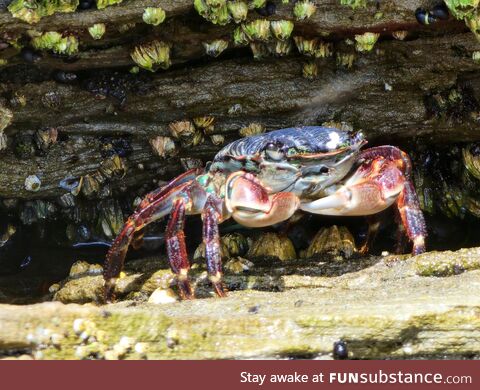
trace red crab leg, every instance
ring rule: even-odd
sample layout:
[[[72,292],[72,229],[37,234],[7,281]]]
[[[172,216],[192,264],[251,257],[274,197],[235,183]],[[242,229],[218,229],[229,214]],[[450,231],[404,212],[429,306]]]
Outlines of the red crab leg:
[[[426,225],[424,217],[420,207],[418,199],[413,185],[411,181],[407,180],[404,185],[403,190],[397,200],[396,204],[398,208],[402,223],[405,228],[407,235],[413,243],[412,255],[416,255],[425,252],[425,239],[427,235]]]
[[[185,199],[179,198],[174,201],[166,231],[166,247],[169,260],[172,271],[176,274],[181,297],[184,299],[193,299],[193,294],[188,277],[188,270],[190,269],[190,265],[187,256],[184,231],[185,213]]]
[[[216,202],[212,195],[207,200],[202,214],[203,224],[203,241],[205,245],[205,254],[209,278],[217,295],[220,297],[226,296],[226,289],[222,280],[222,267],[220,251],[220,237],[219,233],[218,222],[221,217],[221,213],[219,211],[218,201]]]
[[[158,191],[154,201],[143,208],[136,211],[133,215],[128,218],[119,234],[112,244],[107,254],[104,266],[104,272],[105,288],[104,293],[105,301],[109,302],[113,300],[116,280],[123,268],[124,261],[128,248],[136,233],[142,230],[145,225],[161,218],[168,214],[171,208],[173,199],[183,190],[192,183],[187,182],[175,187],[169,187],[169,191]]]

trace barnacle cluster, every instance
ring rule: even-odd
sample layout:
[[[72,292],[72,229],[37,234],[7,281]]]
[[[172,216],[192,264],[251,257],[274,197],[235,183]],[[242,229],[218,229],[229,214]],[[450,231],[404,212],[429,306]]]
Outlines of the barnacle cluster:
[[[187,120],[178,121],[170,123],[169,128],[170,132],[174,139],[178,140],[184,148],[198,145],[204,142],[206,136],[208,136],[214,145],[220,145],[224,143],[224,136],[219,134],[214,134],[214,117],[208,116],[201,116],[193,119],[193,121]]]
[[[138,66],[153,72],[159,68],[165,69],[169,68],[171,64],[170,55],[170,45],[164,42],[155,40],[151,42],[143,45],[136,46],[131,54],[131,58],[136,62]]]
[[[230,22],[231,17],[228,9],[226,0],[194,0],[194,6],[198,13],[204,18],[208,20],[214,24],[225,25]]]
[[[80,0],[13,0],[8,7],[8,9],[13,16],[31,24],[37,23],[42,17],[52,15],[57,12],[63,13],[74,12],[78,6]]]
[[[340,4],[348,6],[352,8],[353,9],[364,7],[368,6],[367,5],[367,0],[340,0]]]
[[[253,135],[257,135],[265,132],[265,130],[266,130],[264,126],[258,123],[253,122],[248,125],[249,126],[244,127],[239,130],[239,134],[244,137],[248,137]]]
[[[294,15],[297,20],[302,20],[310,18],[315,12],[316,10],[316,6],[314,2],[307,0],[300,0],[295,3],[293,11]]]
[[[356,46],[356,50],[360,52],[367,52],[372,50],[380,35],[380,34],[377,33],[367,32],[363,34],[355,35]]]
[[[479,41],[480,39],[480,9],[479,11],[480,0],[445,0],[446,5],[454,17],[460,20],[464,20],[466,24],[474,34]]]
[[[13,117],[13,115],[12,111],[5,107],[3,107],[0,103],[0,151],[6,149],[7,145],[7,137],[4,132],[5,128],[9,126],[12,121]]]
[[[73,35],[68,35],[64,36],[56,31],[48,31],[33,37],[31,41],[32,46],[36,49],[41,50],[50,50],[57,54],[72,55],[78,53],[78,39]]]
[[[427,150],[412,154],[414,162],[414,180],[421,207],[425,211],[431,214],[440,213],[450,218],[463,218],[469,215],[480,217],[480,144],[476,143],[466,144],[467,145],[449,147],[448,149],[439,149]]]
[[[319,40],[314,38],[312,39],[307,39],[303,37],[299,36],[295,36],[294,39],[297,48],[300,53],[309,57],[322,58],[331,56],[333,52],[333,44]]]

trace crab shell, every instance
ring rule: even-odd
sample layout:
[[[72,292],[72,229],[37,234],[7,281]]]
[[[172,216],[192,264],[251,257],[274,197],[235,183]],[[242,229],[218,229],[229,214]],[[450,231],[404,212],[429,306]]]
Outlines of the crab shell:
[[[290,128],[274,131],[268,133],[241,139],[231,143],[218,152],[209,168],[209,172],[222,172],[227,175],[234,172],[241,171],[251,172],[267,188],[270,193],[287,192],[293,193],[300,198],[318,197],[324,189],[340,181],[348,174],[356,160],[361,147],[367,143],[362,133],[351,133],[334,128],[327,127],[307,126],[306,127]]]

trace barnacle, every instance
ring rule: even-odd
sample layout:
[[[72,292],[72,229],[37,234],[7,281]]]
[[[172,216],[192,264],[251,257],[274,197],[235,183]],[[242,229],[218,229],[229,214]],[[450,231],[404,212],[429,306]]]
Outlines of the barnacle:
[[[239,23],[245,20],[246,20],[248,12],[248,5],[243,1],[229,1],[227,4],[228,10],[230,14],[235,22],[235,23]]]
[[[249,41],[248,37],[241,26],[239,26],[234,29],[233,36],[233,40],[235,45],[238,46],[243,46],[248,45]]]
[[[7,147],[8,146],[7,141],[7,137],[5,133],[4,132],[0,132],[0,151],[5,150]]]
[[[88,31],[90,35],[91,35],[93,39],[97,40],[101,39],[104,34],[106,30],[106,28],[105,24],[101,23],[97,23],[99,24],[94,24],[94,25],[88,28]]]
[[[246,24],[242,24],[242,28],[247,37],[251,40],[255,40],[266,41],[270,38],[270,21],[263,19],[257,19]]]
[[[290,54],[290,53],[292,49],[292,44],[290,40],[286,41],[276,41],[270,51],[274,53],[275,55],[280,57],[283,56]]]
[[[276,39],[281,40],[285,40],[289,38],[292,32],[294,27],[294,23],[290,21],[286,20],[280,20],[278,21],[271,21],[270,24],[271,30]]]
[[[266,0],[250,0],[248,5],[250,9],[259,8],[265,7],[266,3]]]
[[[462,151],[463,162],[469,173],[471,173],[476,179],[480,180],[480,146],[473,144],[463,148]]]
[[[337,65],[342,66],[348,69],[352,67],[355,59],[355,54],[351,53],[339,53],[341,52],[337,53],[336,61]]]
[[[204,136],[202,132],[196,129],[194,125],[190,121],[184,120],[170,123],[169,128],[171,133],[173,137],[177,139],[181,142],[183,146],[187,147],[191,146],[195,146],[203,142]]]
[[[321,58],[330,57],[333,53],[333,47],[332,43],[328,42],[321,42],[321,41],[317,43],[317,46],[315,50],[315,57],[317,58]]]
[[[13,115],[12,111],[7,108],[0,105],[0,133],[2,133],[5,128],[9,126],[12,121],[13,117]]]
[[[303,67],[302,74],[303,72],[303,77],[312,80],[310,79],[314,79],[318,74],[318,67],[315,61],[311,61],[304,64]]]
[[[294,39],[296,45],[299,52],[302,54],[309,56],[315,56],[316,54],[318,42],[317,39],[306,39],[300,36],[295,36]]]
[[[464,19],[467,26],[472,32],[479,41],[480,39],[480,17],[479,15],[475,15],[474,17]]]
[[[171,137],[159,136],[156,137],[149,140],[151,146],[157,155],[163,158],[170,157],[176,153],[176,147],[174,142]]]
[[[341,0],[340,3],[341,5],[345,5],[349,6],[353,9],[359,8],[362,7],[366,7],[367,3],[367,0]]]
[[[87,197],[91,196],[92,194],[97,193],[100,189],[100,184],[101,184],[97,179],[97,178],[90,174],[86,174],[88,175],[83,176],[83,184],[81,190],[83,194]]]
[[[399,40],[403,40],[407,37],[408,33],[408,31],[404,30],[398,30],[400,31],[396,31],[392,32],[392,36],[396,39]]]
[[[335,256],[341,255],[343,257],[348,258],[357,252],[354,239],[351,233],[346,227],[333,225],[333,226],[326,228],[321,228],[311,242],[305,253],[305,258],[310,258],[320,254],[329,254]]]
[[[70,12],[74,12],[78,6],[80,0],[54,0],[56,1],[48,0],[13,0],[8,7],[8,9],[13,16],[22,20],[30,24],[37,23],[42,17],[52,15],[56,12],[61,12],[65,13]]]
[[[356,46],[356,50],[362,52],[370,51],[372,50],[380,35],[379,33],[377,33],[367,32],[363,34],[358,35],[360,34],[355,35]]]
[[[308,0],[302,0],[296,2],[293,10],[295,18],[298,20],[303,20],[309,18],[315,13],[316,9],[316,4]]]
[[[127,168],[123,159],[118,155],[113,155],[113,156],[103,161],[102,162],[97,172],[104,178],[106,179],[110,178],[115,175],[120,176],[125,176]]]
[[[24,184],[24,186],[26,190],[31,192],[35,192],[39,191],[41,186],[41,182],[37,175],[30,175],[26,177]]]
[[[197,117],[193,119],[193,121],[196,127],[202,128],[205,129],[210,128],[213,124],[215,120],[216,119],[212,116],[204,116],[200,117]]]
[[[480,63],[480,51],[474,51],[472,54],[472,58],[474,62]]]
[[[155,40],[149,43],[142,45],[136,46],[134,50],[131,54],[131,57],[139,66],[152,72],[159,68],[166,69],[171,65],[170,56],[170,46],[166,43]]]
[[[48,150],[49,147],[57,142],[58,134],[58,133],[57,129],[53,128],[47,128],[45,129],[40,129],[36,131],[34,136],[34,140],[36,144],[39,149],[44,151]]]
[[[106,237],[111,238],[119,233],[123,225],[124,219],[122,210],[118,201],[108,200],[110,201],[104,201],[101,203],[100,212],[98,220],[98,228]]]
[[[218,39],[211,42],[204,42],[203,45],[205,49],[207,55],[214,57],[218,57],[224,50],[228,48],[229,42],[225,40],[221,39]]]
[[[270,51],[268,47],[265,43],[261,42],[250,42],[250,47],[252,51],[253,56],[255,60],[259,60],[269,56],[270,55]]]
[[[480,3],[480,0],[445,0],[445,3],[453,15],[458,19],[462,19],[466,18],[468,19],[474,16]]]
[[[255,123],[250,123],[248,126],[243,128],[239,130],[239,134],[244,137],[252,136],[253,135],[257,135],[265,132],[265,129],[261,124],[253,122]]]
[[[194,6],[197,11],[200,15],[214,24],[225,25],[230,21],[230,16],[226,1],[227,0],[194,0]]]
[[[63,36],[59,33],[55,31],[50,31],[42,34],[33,38],[31,42],[32,46],[36,49],[41,50],[50,50],[58,54],[72,55],[78,53],[78,41],[76,37],[72,35]]]
[[[124,0],[98,0],[96,1],[97,7],[98,9],[102,9],[107,7],[108,6],[115,5],[120,3]]]
[[[143,13],[142,18],[145,23],[150,24],[156,26],[160,24],[164,21],[166,17],[166,13],[165,12],[162,8],[158,7],[159,8],[153,7],[149,7],[145,8]]]
[[[219,134],[214,134],[210,136],[210,139],[213,144],[217,146],[220,145],[222,145],[225,141],[225,139],[223,135]]]

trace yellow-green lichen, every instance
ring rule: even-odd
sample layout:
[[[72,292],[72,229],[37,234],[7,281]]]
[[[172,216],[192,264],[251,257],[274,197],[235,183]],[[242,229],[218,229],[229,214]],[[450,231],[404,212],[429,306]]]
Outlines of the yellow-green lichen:
[[[14,0],[8,7],[8,9],[12,15],[12,16],[20,19],[30,24],[39,22],[42,17],[52,15],[57,12],[61,13],[74,12],[78,6],[80,0]]]
[[[159,8],[153,7],[147,7],[144,11],[142,17],[143,21],[148,24],[150,24],[156,26],[160,24],[164,21],[166,17],[166,13],[165,12],[162,8],[158,7]]]

